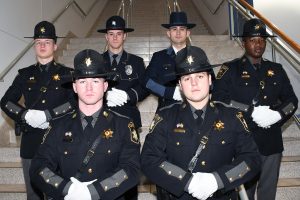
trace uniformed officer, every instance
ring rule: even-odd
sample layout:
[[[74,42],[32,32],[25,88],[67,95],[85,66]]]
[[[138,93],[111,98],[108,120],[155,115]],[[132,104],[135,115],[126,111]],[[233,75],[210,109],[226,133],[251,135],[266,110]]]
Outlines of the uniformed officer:
[[[62,116],[71,111],[75,101],[72,89],[63,88],[61,85],[63,76],[70,74],[71,69],[64,66],[54,61],[54,53],[57,48],[56,42],[57,38],[54,25],[47,21],[41,21],[34,27],[34,36],[29,38],[34,38],[34,47],[37,63],[28,67],[19,70],[17,75],[12,84],[1,99],[1,108],[9,117],[15,121],[16,127],[16,134],[18,135],[22,134],[20,152],[22,160],[22,164],[26,187],[27,194],[27,198],[31,200],[40,199],[38,192],[31,188],[29,176],[29,169],[31,161],[39,146],[42,140],[45,130],[49,125],[49,121]],[[24,99],[24,105],[19,101],[23,95]]]
[[[220,101],[244,111],[251,131],[253,132],[255,141],[258,146],[263,162],[260,177],[256,177],[258,181],[257,194],[257,200],[271,200],[275,199],[278,178],[283,148],[282,134],[281,127],[293,114],[297,110],[298,101],[286,73],[281,64],[275,63],[262,58],[264,52],[266,47],[266,41],[267,37],[272,37],[266,31],[265,24],[258,19],[250,19],[244,24],[243,35],[239,36],[243,38],[243,45],[245,48],[245,53],[242,57],[226,63],[221,67],[216,79],[214,91],[212,99],[216,101]],[[256,187],[256,181],[249,183],[248,195],[250,199],[254,199],[254,195]]]
[[[187,39],[190,35],[190,30],[196,25],[192,23],[188,23],[187,16],[185,12],[172,12],[170,15],[169,24],[162,24],[163,27],[167,29],[167,35],[170,40],[170,46],[168,48],[154,53],[148,66],[145,74],[144,81],[144,85],[150,92],[158,97],[158,109],[165,106],[169,105],[182,100],[179,88],[176,84],[177,84],[176,77],[175,75],[171,76],[170,74],[175,72],[175,57],[178,51],[186,47],[187,43]]]
[[[148,96],[148,92],[142,86],[141,81],[141,77],[143,77],[145,71],[145,67],[144,62],[142,58],[127,52],[124,49],[124,43],[127,36],[127,32],[131,32],[135,29],[125,27],[125,21],[122,17],[118,16],[111,16],[106,22],[106,28],[97,31],[101,33],[105,33],[105,37],[108,45],[108,49],[103,55],[105,59],[110,65],[110,70],[117,73],[119,77],[118,83],[108,90],[106,98],[107,100],[107,104],[110,108],[110,109],[132,118],[136,126],[136,128],[140,128],[142,126],[140,113],[136,105],[140,101],[141,101]]]
[[[241,112],[235,109],[225,107],[220,104],[213,104],[209,99],[210,86],[212,83],[212,67],[209,63],[204,51],[197,47],[189,46],[178,52],[176,59],[176,75],[180,77],[179,82],[180,89],[184,97],[184,102],[179,102],[160,109],[155,116],[144,144],[141,157],[142,170],[149,179],[167,191],[158,199],[199,199],[204,200],[210,197],[210,199],[237,199],[235,188],[249,180],[258,173],[260,166],[260,158],[254,141]]]
[[[30,173],[33,183],[48,196],[54,199],[77,200],[92,200],[101,199],[105,200],[124,199],[122,195],[128,190],[136,185],[139,181],[140,155],[140,145],[138,136],[133,122],[127,117],[106,109],[103,105],[103,97],[108,87],[108,81],[105,79],[111,75],[107,71],[106,63],[101,55],[93,50],[87,49],[78,53],[74,59],[73,89],[78,96],[78,109],[73,113],[58,120],[53,121],[48,129],[40,148],[32,162]]]

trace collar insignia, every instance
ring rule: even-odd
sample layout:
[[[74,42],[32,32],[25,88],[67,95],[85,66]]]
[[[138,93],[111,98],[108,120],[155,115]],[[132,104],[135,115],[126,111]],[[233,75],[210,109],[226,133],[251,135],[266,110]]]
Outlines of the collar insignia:
[[[220,130],[224,129],[224,124],[220,119],[219,121],[214,123],[214,129],[218,131],[222,131]]]
[[[91,57],[90,59],[89,57],[85,59],[85,63],[88,68],[90,66],[92,62]]]
[[[106,139],[112,138],[113,136],[113,131],[110,129],[106,130],[104,130],[102,134],[102,137]]]
[[[41,27],[40,31],[41,33],[45,33],[45,31],[46,31],[44,27]]]
[[[272,77],[274,75],[274,71],[270,69],[267,71],[267,76]]]
[[[186,60],[187,62],[187,64],[188,62],[190,66],[194,61],[194,58],[192,56],[188,56]]]
[[[149,130],[149,133],[152,133],[157,124],[163,120],[164,119],[157,114],[155,114],[155,115],[152,122],[151,122]]]
[[[60,78],[59,74],[54,74],[56,75],[53,75],[52,79],[55,81],[59,81],[60,79]]]

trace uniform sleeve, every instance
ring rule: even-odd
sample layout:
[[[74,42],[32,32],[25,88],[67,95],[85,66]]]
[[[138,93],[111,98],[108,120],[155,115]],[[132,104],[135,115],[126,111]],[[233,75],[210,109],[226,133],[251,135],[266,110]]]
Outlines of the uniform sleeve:
[[[136,103],[141,101],[145,99],[148,96],[149,92],[142,86],[142,82],[141,78],[139,78],[138,83],[134,85],[134,86],[130,88],[126,91],[130,99],[130,103],[133,105],[136,105]],[[140,59],[137,59],[136,65],[138,69],[138,75],[139,77],[143,77],[145,73],[145,65],[143,59],[139,58]]]
[[[141,156],[141,160],[142,170],[147,177],[153,182],[176,196],[180,196],[184,193],[184,189],[190,178],[191,178],[192,174],[186,171],[180,167],[171,163],[167,158],[166,148],[167,142],[167,129],[163,128],[167,125],[157,114],[153,121],[151,126],[155,128],[147,135],[142,151]]]
[[[154,53],[152,58],[147,68],[146,69],[145,75],[143,81],[144,86],[151,92],[160,97],[163,97],[167,99],[172,99],[175,89],[175,87],[167,87],[163,85],[160,81],[160,77],[161,75],[159,70],[158,70],[162,64],[159,58],[157,53]]]
[[[112,175],[104,179],[99,179],[91,185],[88,186],[89,189],[92,195],[92,199],[115,199],[123,194],[130,189],[137,185],[139,181],[140,169],[140,145],[138,136],[133,123],[126,120],[118,124],[118,131],[122,132],[123,137],[122,139],[123,143],[122,148],[118,161],[118,165],[112,174]]]
[[[56,147],[59,143],[56,138],[57,133],[50,127],[44,136],[44,142],[41,144],[39,149],[32,161],[30,169],[30,177],[33,184],[48,196],[57,199],[61,199],[67,194],[69,186],[71,185],[70,179],[65,179],[56,172],[58,167],[59,159],[59,153],[57,147]]]
[[[298,107],[298,101],[297,96],[296,96],[292,86],[288,77],[285,71],[280,64],[281,73],[280,71],[281,76],[282,74],[282,78],[281,82],[283,85],[281,88],[281,90],[278,99],[280,103],[279,105],[274,108],[272,108],[276,110],[281,114],[282,118],[278,123],[282,124],[281,125],[281,126],[294,114]]]
[[[223,189],[225,191],[233,190],[233,189],[246,182],[251,180],[260,170],[261,162],[260,156],[256,145],[253,139],[252,134],[248,129],[246,122],[243,117],[241,112],[238,112],[235,117],[234,124],[232,124],[233,129],[231,130],[235,131],[235,135],[236,143],[234,151],[234,160],[229,165],[224,165],[215,171],[214,173],[218,181],[219,189]]]
[[[12,84],[8,89],[4,95],[1,100],[1,109],[12,119],[17,122],[19,122],[23,120],[22,118],[24,113],[27,109],[22,105],[19,102],[23,94],[22,91],[22,85],[24,85],[24,81],[19,73],[14,80]]]

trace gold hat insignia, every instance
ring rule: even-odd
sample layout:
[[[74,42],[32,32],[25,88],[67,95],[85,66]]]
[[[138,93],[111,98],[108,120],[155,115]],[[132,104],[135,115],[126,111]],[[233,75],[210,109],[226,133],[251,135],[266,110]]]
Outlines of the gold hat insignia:
[[[192,56],[188,56],[187,59],[187,64],[188,62],[190,66],[194,61],[194,58]]]
[[[256,29],[254,30],[259,30],[261,26],[262,25],[258,24],[257,25],[256,24],[254,28]]]
[[[112,25],[115,26],[116,25],[116,21],[112,21]]]
[[[91,58],[86,58],[85,61],[85,63],[87,67],[91,65],[92,61]]]
[[[41,33],[45,33],[45,31],[46,31],[44,27],[41,27],[40,31]]]

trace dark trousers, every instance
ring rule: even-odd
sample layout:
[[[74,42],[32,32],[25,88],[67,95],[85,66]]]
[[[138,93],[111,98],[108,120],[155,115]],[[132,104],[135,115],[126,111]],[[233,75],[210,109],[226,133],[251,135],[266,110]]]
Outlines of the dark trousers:
[[[282,152],[277,154],[273,154],[268,156],[265,156],[261,155],[262,162],[262,166],[260,174],[258,175],[253,179],[245,184],[246,189],[249,200],[254,200],[255,198],[255,193],[256,191],[257,200],[275,200],[278,180],[281,161],[282,156]]]

